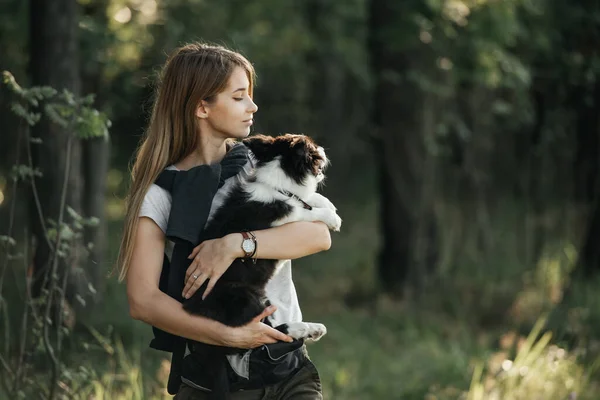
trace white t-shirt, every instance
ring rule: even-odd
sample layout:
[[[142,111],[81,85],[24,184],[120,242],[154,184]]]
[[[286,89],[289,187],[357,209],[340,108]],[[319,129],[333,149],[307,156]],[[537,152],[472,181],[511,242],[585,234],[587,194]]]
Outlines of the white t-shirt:
[[[298,322],[302,321],[302,316],[294,284],[292,280],[291,260],[286,260],[276,271],[266,286],[266,294],[270,302],[278,307],[276,312],[272,314],[271,319],[273,326],[277,326],[285,322]],[[171,207],[171,197],[170,193],[156,184],[152,184],[144,198],[139,216],[151,218],[166,234],[167,225]],[[170,260],[173,251],[174,243],[166,238],[165,247],[165,253]],[[172,170],[178,170],[173,165],[166,168]]]

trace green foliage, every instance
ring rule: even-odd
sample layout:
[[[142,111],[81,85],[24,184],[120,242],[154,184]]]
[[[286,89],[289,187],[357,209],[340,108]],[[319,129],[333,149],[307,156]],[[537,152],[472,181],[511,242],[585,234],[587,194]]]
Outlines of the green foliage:
[[[108,189],[112,225],[120,225],[126,166],[149,112],[153,78],[173,47],[195,39],[223,43],[246,54],[258,70],[256,129],[270,133],[300,130],[323,139],[331,149],[333,168],[326,190],[341,210],[345,226],[328,253],[295,262],[295,279],[306,319],[324,321],[330,334],[309,349],[322,375],[327,399],[380,399],[532,398],[550,388],[566,399],[571,388],[581,399],[595,389],[594,372],[600,321],[596,281],[574,286],[567,303],[558,306],[573,266],[583,212],[570,202],[577,129],[583,110],[594,102],[594,86],[600,77],[600,56],[597,50],[599,11],[591,0],[576,4],[561,0],[465,0],[389,1],[389,14],[398,17],[378,32],[369,32],[369,1],[224,0],[217,3],[200,0],[78,0],[82,7],[79,27],[81,68],[85,92],[97,92],[102,107],[115,123],[112,167],[120,178]],[[382,155],[370,153],[373,74],[368,45],[368,35],[381,35],[392,52],[407,56],[408,66],[389,66],[382,76],[391,83],[413,81],[419,93],[399,93],[415,105],[413,110],[398,110],[393,132],[405,133],[405,115],[422,117],[428,124],[422,133],[437,170],[435,196],[441,243],[441,261],[437,272],[423,288],[409,288],[403,302],[380,295],[375,261],[381,239],[377,224],[379,205],[376,166]],[[99,331],[113,325],[118,332],[110,339],[90,328],[94,341],[87,343],[87,332],[72,338],[77,344],[61,366],[65,395],[84,398],[163,398],[164,374],[158,381],[154,376],[162,360],[143,365],[149,354],[137,348],[149,328],[129,319],[123,287],[110,282],[101,311],[86,316]],[[17,100],[9,108],[30,127],[47,118],[79,139],[108,138],[109,117],[93,108],[93,100],[48,88],[23,88],[6,72],[3,82]],[[25,76],[26,1],[0,1],[0,52],[16,76]],[[62,259],[70,257],[70,243],[81,240],[83,229],[98,222],[68,210],[65,222],[49,221],[48,240],[61,239],[56,253]],[[496,343],[511,329],[532,333],[515,356]],[[15,165],[10,176],[21,182],[42,175],[33,165]],[[11,236],[0,236],[10,261],[23,257]],[[530,329],[541,313],[555,311],[544,330],[553,333],[538,339],[543,328]],[[32,392],[49,393],[33,384],[47,379],[47,372],[35,370],[30,381]],[[115,255],[120,230],[115,228],[108,236]],[[40,144],[40,138],[29,138],[30,144]],[[96,349],[96,360],[85,359]],[[510,361],[511,368],[502,369],[503,361]],[[539,240],[543,250],[534,253]]]
[[[37,212],[35,216],[40,218],[45,237],[50,252],[41,277],[36,276],[35,280],[41,287],[37,296],[33,297],[33,284],[28,272],[30,259],[14,252],[14,248],[27,251],[29,238],[22,245],[10,237],[12,230],[1,238],[4,249],[0,267],[0,300],[2,320],[2,341],[4,345],[0,351],[1,385],[7,396],[21,398],[40,395],[53,400],[58,395],[62,399],[75,395],[66,388],[65,382],[86,381],[89,377],[89,370],[74,367],[65,363],[61,356],[64,344],[73,327],[73,312],[66,300],[66,288],[71,268],[58,268],[59,262],[68,266],[81,255],[79,243],[84,239],[84,229],[98,225],[98,218],[84,218],[66,204],[64,194],[61,199],[58,221],[50,219],[44,224],[44,213],[36,196]],[[108,139],[108,129],[111,123],[106,116],[93,108],[93,96],[78,98],[68,91],[59,92],[49,87],[23,88],[8,71],[3,72],[4,85],[16,99],[12,105],[12,112],[31,126],[38,124],[44,116],[71,136],[67,142],[67,169],[69,163],[72,140],[98,138]],[[24,182],[36,192],[36,177],[42,177],[41,172],[32,164],[31,153],[28,148],[29,164],[12,166],[11,180]],[[22,274],[13,274],[13,285],[24,286],[24,292],[17,296],[5,296],[5,278],[8,269],[21,270]],[[27,134],[28,146],[40,145],[40,138],[31,138]],[[59,193],[66,193],[69,183],[68,176],[62,183]],[[46,369],[45,379],[37,379],[44,375],[40,371],[41,366]],[[74,297],[83,303],[83,298],[79,293]],[[14,219],[14,207],[12,207],[10,218]],[[90,292],[95,292],[95,288],[89,286]],[[62,211],[66,209],[66,218]]]
[[[51,242],[56,242],[59,234],[60,236],[60,245],[57,251],[57,255],[62,258],[66,258],[69,256],[71,249],[75,250],[77,248],[76,244],[84,238],[85,227],[98,227],[99,221],[97,217],[84,218],[71,208],[67,206],[66,210],[70,220],[66,220],[60,224],[60,227],[57,226],[57,222],[49,218],[48,221],[48,229],[46,235]],[[92,244],[87,244],[87,248],[91,248]]]
[[[108,140],[108,130],[112,124],[106,115],[93,108],[94,96],[90,95],[78,98],[66,89],[61,92],[49,87],[40,87],[24,88],[18,84],[10,72],[3,71],[3,81],[6,86],[19,100],[12,103],[12,111],[32,126],[39,122],[42,115],[46,116],[55,124],[81,139],[101,138]],[[33,138],[32,142],[38,144],[42,141],[38,138]],[[27,172],[20,169],[19,174]]]
[[[29,180],[34,177],[41,177],[42,175],[41,171],[37,168],[33,168],[28,165],[13,165],[11,173],[11,178],[14,180],[18,180],[25,181]]]

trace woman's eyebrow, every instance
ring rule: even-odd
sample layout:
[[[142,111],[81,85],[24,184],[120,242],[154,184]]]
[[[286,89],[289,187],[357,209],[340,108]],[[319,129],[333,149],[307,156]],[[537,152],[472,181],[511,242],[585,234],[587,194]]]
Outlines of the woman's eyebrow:
[[[239,88],[235,90],[231,93],[235,93],[239,91],[244,91],[247,89],[245,88]]]

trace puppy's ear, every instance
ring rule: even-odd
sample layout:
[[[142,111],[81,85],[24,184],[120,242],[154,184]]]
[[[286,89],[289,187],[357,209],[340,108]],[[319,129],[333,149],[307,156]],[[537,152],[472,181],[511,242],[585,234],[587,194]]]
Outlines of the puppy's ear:
[[[242,143],[247,146],[250,150],[258,159],[262,159],[266,154],[270,146],[273,142],[274,138],[270,136],[259,134],[246,138],[242,140]]]
[[[292,149],[295,151],[296,155],[294,158],[295,164],[296,169],[302,171],[306,170],[310,168],[311,160],[311,156],[309,148],[309,142],[306,137],[302,135],[298,135],[292,139]]]

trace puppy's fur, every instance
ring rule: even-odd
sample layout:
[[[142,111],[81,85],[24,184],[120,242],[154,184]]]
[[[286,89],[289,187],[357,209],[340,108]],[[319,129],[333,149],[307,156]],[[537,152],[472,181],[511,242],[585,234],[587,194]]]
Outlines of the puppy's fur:
[[[246,230],[260,230],[295,221],[324,221],[333,231],[338,231],[342,225],[334,205],[326,198],[316,192],[318,184],[325,178],[323,172],[329,163],[324,151],[308,136],[288,134],[276,137],[256,135],[242,141],[251,150],[256,162],[254,170],[248,175],[241,174],[227,182],[214,200],[205,231],[207,238],[215,238]],[[280,260],[258,259],[255,264],[249,260],[236,259],[226,271],[205,300],[201,300],[206,284],[201,287],[192,298],[185,302],[184,307],[188,312],[210,318],[232,327],[245,325],[262,312],[266,305],[265,286],[276,270]],[[297,322],[280,324],[276,328],[296,339],[306,339],[317,340],[327,332],[323,324]],[[313,208],[308,210],[304,203]]]

